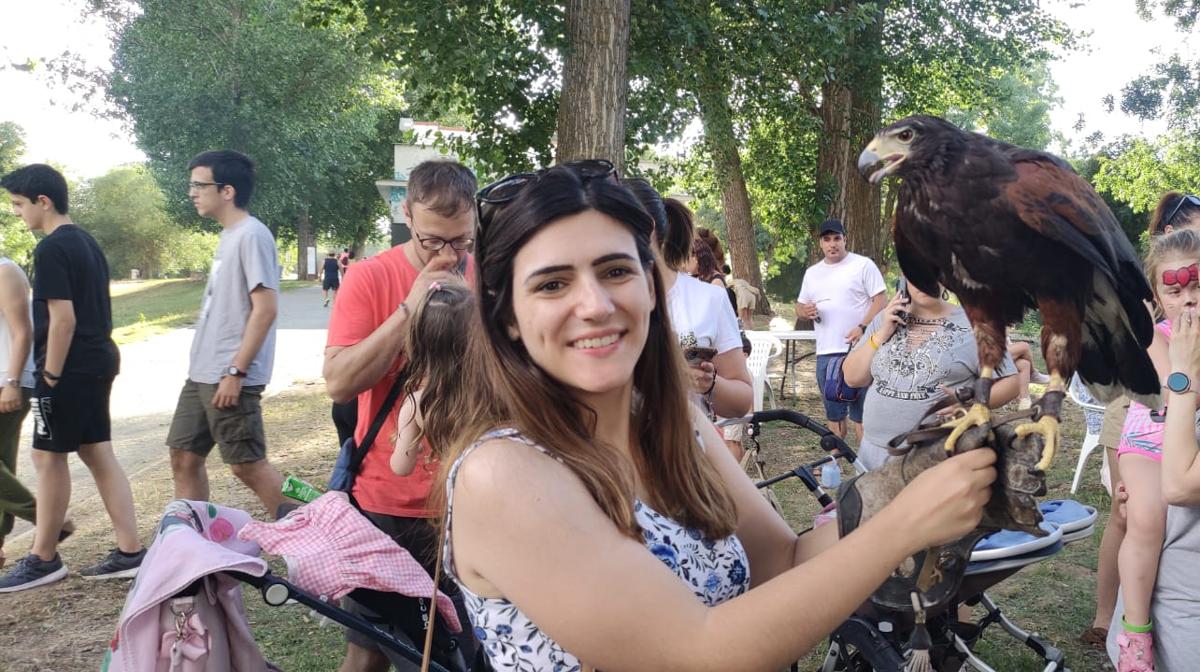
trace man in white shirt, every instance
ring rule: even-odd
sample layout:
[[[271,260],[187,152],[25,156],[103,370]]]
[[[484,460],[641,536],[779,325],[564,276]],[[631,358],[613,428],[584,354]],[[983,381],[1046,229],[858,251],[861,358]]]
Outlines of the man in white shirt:
[[[796,316],[813,321],[816,334],[816,374],[818,389],[822,391],[831,361],[839,355],[845,355],[864,334],[866,327],[887,302],[885,280],[872,259],[847,251],[845,229],[840,220],[832,219],[823,222],[818,231],[824,259],[808,268],[803,279],[796,306]],[[862,436],[863,394],[854,402],[833,402],[823,399],[829,428],[840,437],[846,437],[846,416],[855,424],[857,438]]]

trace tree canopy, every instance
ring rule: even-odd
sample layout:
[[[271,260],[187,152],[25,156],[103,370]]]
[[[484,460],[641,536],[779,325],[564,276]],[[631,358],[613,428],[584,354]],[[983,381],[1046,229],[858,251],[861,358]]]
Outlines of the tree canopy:
[[[340,231],[346,240],[354,240],[386,210],[373,185],[373,179],[391,174],[391,134],[383,128],[396,128],[400,92],[389,71],[373,62],[365,51],[355,47],[354,26],[305,27],[300,21],[298,0],[249,0],[233,3],[220,0],[98,0],[113,32],[114,52],[112,69],[103,79],[108,98],[131,124],[139,146],[147,155],[152,173],[167,195],[167,210],[180,221],[198,222],[185,196],[189,158],[206,149],[231,148],[250,154],[258,163],[258,183],[251,209],[280,237],[312,237],[305,229],[310,221],[320,231]]]
[[[113,278],[130,278],[130,270],[137,269],[141,278],[174,277],[207,270],[215,252],[217,237],[214,233],[187,229],[174,222],[167,213],[165,196],[145,166],[137,165],[115,168],[104,175],[86,183],[75,193],[72,217],[91,232],[105,253]]]
[[[36,242],[24,222],[14,215],[6,202],[0,202],[0,254],[13,260],[27,269],[32,262],[32,252]],[[0,177],[21,166],[21,158],[25,152],[24,130],[14,122],[0,122]]]

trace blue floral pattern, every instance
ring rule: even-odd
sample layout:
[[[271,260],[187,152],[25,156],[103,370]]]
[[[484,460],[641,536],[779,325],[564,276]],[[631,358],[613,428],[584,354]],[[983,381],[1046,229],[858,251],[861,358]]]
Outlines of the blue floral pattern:
[[[578,659],[563,649],[506,599],[479,597],[460,582],[454,570],[452,547],[449,542],[453,510],[453,484],[462,461],[481,443],[496,438],[505,438],[525,443],[551,455],[549,451],[510,429],[489,432],[462,454],[451,468],[447,482],[447,519],[444,552],[444,569],[462,591],[475,636],[483,647],[493,668],[499,672],[575,672],[582,669]],[[743,593],[749,588],[748,558],[736,534],[717,540],[706,539],[696,530],[686,528],[636,499],[633,507],[647,549],[686,583],[703,603],[712,606]]]

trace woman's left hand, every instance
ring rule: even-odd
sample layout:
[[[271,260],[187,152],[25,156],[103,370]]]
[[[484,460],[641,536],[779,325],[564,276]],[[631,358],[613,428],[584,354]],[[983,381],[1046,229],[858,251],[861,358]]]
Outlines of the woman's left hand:
[[[1194,309],[1187,308],[1172,322],[1172,333],[1168,348],[1168,357],[1172,371],[1183,372],[1194,379],[1199,369],[1197,365],[1200,358],[1200,318]]]

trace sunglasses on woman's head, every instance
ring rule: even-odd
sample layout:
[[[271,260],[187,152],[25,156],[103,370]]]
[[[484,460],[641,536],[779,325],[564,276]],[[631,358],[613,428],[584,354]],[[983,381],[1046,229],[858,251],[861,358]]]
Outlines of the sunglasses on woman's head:
[[[1160,225],[1160,229],[1164,229],[1168,226],[1184,204],[1187,203],[1197,208],[1200,208],[1200,197],[1193,195],[1187,195],[1180,198],[1177,204],[1163,220]]]
[[[514,174],[486,186],[479,191],[476,197],[481,234],[489,226],[494,215],[500,206],[514,201],[526,187],[534,183],[551,168],[544,168],[537,171]],[[610,178],[616,180],[617,172],[613,163],[602,158],[568,162],[561,165],[571,170],[584,182],[595,179]]]
[[[1162,271],[1162,281],[1165,286],[1177,285],[1185,287],[1191,283],[1200,280],[1200,269],[1196,262],[1191,265],[1177,269]]]

